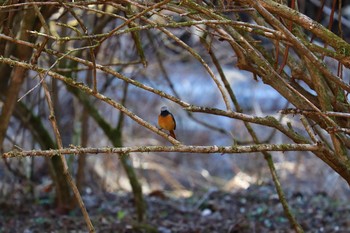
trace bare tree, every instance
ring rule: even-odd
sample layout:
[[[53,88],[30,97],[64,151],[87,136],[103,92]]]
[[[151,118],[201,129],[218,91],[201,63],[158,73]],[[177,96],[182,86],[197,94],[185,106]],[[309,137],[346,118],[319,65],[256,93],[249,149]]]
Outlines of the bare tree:
[[[63,154],[108,153],[120,154],[137,201],[139,221],[144,219],[144,206],[141,189],[129,160],[124,156],[133,152],[223,153],[228,154],[238,153],[261,152],[266,160],[274,181],[278,194],[293,228],[298,232],[303,232],[288,207],[271,157],[270,151],[308,151],[313,153],[343,178],[346,182],[350,183],[349,140],[349,112],[348,95],[350,88],[347,77],[350,64],[350,46],[342,37],[343,31],[341,5],[336,9],[334,4],[329,13],[329,24],[324,26],[301,12],[297,2],[264,0],[214,1],[135,1],[124,0],[118,1],[65,2],[61,1],[15,3],[9,0],[0,7],[3,24],[0,36],[1,42],[0,73],[4,74],[0,80],[1,99],[3,103],[0,118],[0,144],[4,158],[31,156],[47,156],[60,155],[61,159],[55,170],[57,178],[60,172],[67,174]],[[156,96],[165,99],[170,103],[183,109],[196,121],[206,126],[209,130],[223,132],[224,137],[231,138],[226,126],[220,127],[200,118],[204,114],[242,121],[250,135],[252,141],[251,145],[201,146],[186,145],[186,141],[174,139],[143,115],[138,114],[127,94],[127,85],[144,92],[143,101],[150,100]],[[248,113],[241,107],[224,68],[226,64],[250,72],[250,77],[269,85],[288,101],[292,108],[281,109],[282,115],[300,115],[299,122],[305,127],[301,132],[274,115],[258,116]],[[183,63],[187,59],[196,60],[205,71],[213,86],[217,91],[222,107],[216,105],[204,106],[186,100],[174,88],[175,79],[167,75],[167,66],[162,63],[168,59]],[[59,139],[68,105],[61,100],[63,94],[78,100],[87,115],[94,120],[115,148],[81,148],[77,145],[70,147],[61,143]],[[37,143],[41,145],[41,150],[4,150],[5,137],[12,116],[23,122],[23,114],[30,114],[28,130],[37,137]],[[174,146],[135,144],[131,147],[123,147],[122,129],[124,115],[150,134],[161,136]],[[47,121],[42,117],[37,117],[26,97],[32,95],[38,87],[43,86],[45,91],[37,96],[50,100],[50,94],[46,85],[56,89],[52,94],[55,101],[48,101],[50,108],[45,111],[53,124],[54,134],[48,132],[49,128],[36,128],[29,125]],[[287,139],[285,144],[274,144],[261,139],[254,128],[255,124],[280,133]],[[142,76],[142,71],[155,64],[159,67],[161,79],[150,80]],[[98,106],[111,106],[119,115],[118,121],[108,121]],[[28,77],[36,77],[36,85],[32,88],[24,88],[23,84]],[[114,93],[112,82],[121,82],[124,86]],[[47,134],[56,139],[56,143],[43,143]],[[58,187],[58,193],[68,193],[64,185]],[[333,23],[336,10],[338,27]],[[54,120],[57,113],[61,115],[57,124]],[[88,146],[86,137],[82,145]],[[71,187],[75,190],[74,182],[70,182]],[[153,81],[163,85],[152,85]]]

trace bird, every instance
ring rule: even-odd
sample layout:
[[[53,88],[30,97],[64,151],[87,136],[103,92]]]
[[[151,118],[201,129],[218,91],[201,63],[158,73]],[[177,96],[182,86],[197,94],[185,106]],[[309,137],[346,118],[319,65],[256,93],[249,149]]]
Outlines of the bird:
[[[163,129],[168,130],[171,136],[175,139],[176,139],[176,137],[174,131],[176,128],[176,122],[174,117],[172,113],[170,113],[167,107],[168,106],[163,106],[162,105],[160,114],[158,117],[158,124],[162,130]]]

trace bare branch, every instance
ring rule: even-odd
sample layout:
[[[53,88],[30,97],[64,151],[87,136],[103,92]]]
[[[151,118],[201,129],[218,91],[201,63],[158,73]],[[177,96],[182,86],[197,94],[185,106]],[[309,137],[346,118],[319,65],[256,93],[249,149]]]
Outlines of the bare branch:
[[[192,153],[206,153],[204,154],[213,153],[228,154],[245,153],[249,153],[269,151],[321,151],[323,150],[322,146],[315,144],[254,144],[256,145],[242,146],[225,146],[225,147],[213,145],[214,146],[194,146],[190,145],[170,146],[143,146],[125,147],[115,148],[111,147],[95,148],[82,148],[76,147],[70,148],[66,148],[55,150],[38,150],[22,151],[14,150],[3,154],[2,157],[5,158],[19,157],[36,156],[41,156],[50,157],[59,154],[71,154],[75,155],[86,154],[123,154],[135,152],[145,153],[156,152],[169,152]]]
[[[298,109],[288,108],[290,109],[284,109],[280,111],[280,113],[285,114],[290,114],[295,115],[300,114],[304,115],[321,114],[318,112],[310,110],[306,110]],[[337,117],[350,118],[350,113],[337,112],[331,111],[324,111],[326,112],[322,112],[322,114],[332,117]]]
[[[72,190],[82,212],[83,216],[89,230],[89,232],[95,232],[95,230],[90,218],[78,189],[69,171],[67,162],[65,158],[62,154],[61,153],[55,154],[59,156],[63,166],[63,174],[68,182]],[[50,114],[49,119],[52,125],[56,139],[57,145],[58,145],[58,149],[62,149],[63,148],[62,141],[55,115],[53,103],[51,99],[51,95],[49,91],[48,87],[45,81],[41,83],[44,88],[45,95],[49,108]],[[43,74],[40,74],[41,81],[42,80],[44,80]]]

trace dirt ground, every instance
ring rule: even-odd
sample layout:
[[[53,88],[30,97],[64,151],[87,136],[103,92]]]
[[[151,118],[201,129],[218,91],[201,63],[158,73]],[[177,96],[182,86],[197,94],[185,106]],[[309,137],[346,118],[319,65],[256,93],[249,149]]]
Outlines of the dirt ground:
[[[212,189],[206,192],[199,192],[189,198],[172,198],[170,194],[160,191],[155,192],[145,197],[147,202],[147,221],[142,224],[136,223],[132,197],[131,193],[104,193],[97,195],[84,195],[84,200],[95,228],[97,232],[150,232],[169,233],[173,232],[184,233],[212,233],[257,232],[261,233],[268,232],[293,232],[280,204],[274,188],[270,183],[262,185],[254,185],[245,190],[243,189],[234,193],[228,193]],[[0,208],[0,232],[6,233],[19,232],[27,233],[42,232],[87,232],[87,228],[78,208],[66,214],[59,214],[54,208],[49,196],[44,196],[34,201],[13,200],[1,201]],[[287,190],[286,195],[295,215],[305,232],[350,232],[350,202],[335,200],[324,193],[317,193],[312,195],[292,192]]]

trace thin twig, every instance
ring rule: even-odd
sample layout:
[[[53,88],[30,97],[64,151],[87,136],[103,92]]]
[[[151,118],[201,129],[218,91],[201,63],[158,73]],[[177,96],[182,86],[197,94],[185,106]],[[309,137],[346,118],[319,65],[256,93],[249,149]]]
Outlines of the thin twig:
[[[81,196],[78,189],[73,180],[69,172],[69,169],[65,158],[62,153],[58,153],[54,154],[59,156],[62,162],[63,168],[63,174],[66,178],[69,184],[72,189],[83,215],[87,225],[89,232],[95,232],[95,230],[89,216]],[[46,82],[42,82],[42,86],[44,87],[45,97],[46,97],[50,113],[49,119],[52,125],[56,139],[58,147],[58,149],[63,149],[63,146],[60,134],[56,120],[54,112],[54,109],[49,90],[46,84]],[[41,74],[39,74],[42,80],[43,79],[42,74]]]
[[[302,115],[301,117],[301,121],[305,129],[309,135],[311,139],[314,143],[317,143],[319,141],[316,136],[311,127],[308,121],[305,116]]]

